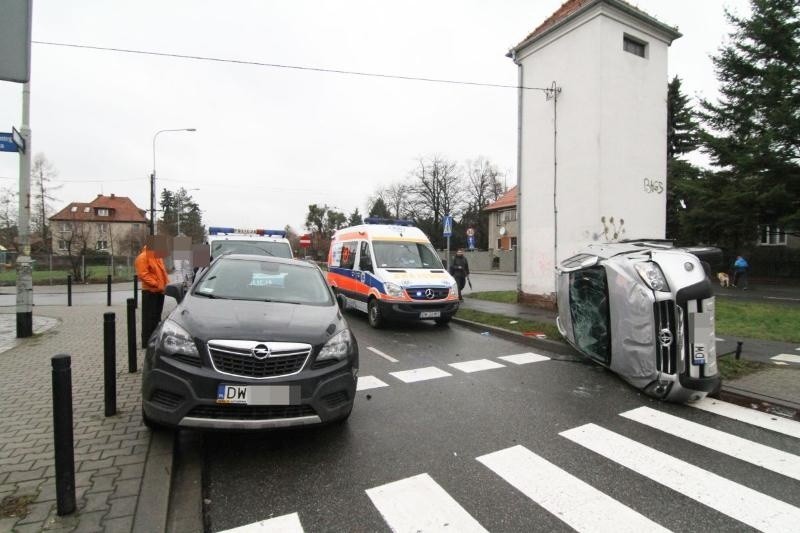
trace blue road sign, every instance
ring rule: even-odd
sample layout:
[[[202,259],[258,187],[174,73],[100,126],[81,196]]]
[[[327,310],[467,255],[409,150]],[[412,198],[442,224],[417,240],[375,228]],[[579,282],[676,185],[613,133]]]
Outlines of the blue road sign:
[[[5,152],[18,152],[18,147],[14,142],[12,138],[12,133],[0,133],[0,151]]]
[[[475,249],[475,239],[474,235],[470,235],[467,237],[467,241],[468,249],[473,250]]]
[[[452,237],[452,230],[453,220],[452,216],[446,215],[443,220],[443,237]]]

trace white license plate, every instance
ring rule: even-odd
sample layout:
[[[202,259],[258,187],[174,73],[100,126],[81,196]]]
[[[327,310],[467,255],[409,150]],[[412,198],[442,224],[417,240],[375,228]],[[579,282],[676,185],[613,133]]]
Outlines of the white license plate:
[[[235,385],[219,384],[217,390],[217,396],[216,403],[221,404],[264,405],[292,405],[292,388],[288,386]]]
[[[420,313],[420,317],[421,319],[430,318],[439,318],[441,315],[440,311],[430,311],[428,312],[422,312]]]

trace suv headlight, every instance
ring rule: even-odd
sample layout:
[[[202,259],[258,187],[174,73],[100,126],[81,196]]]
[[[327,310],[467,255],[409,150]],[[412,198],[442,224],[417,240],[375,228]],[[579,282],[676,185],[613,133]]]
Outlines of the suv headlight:
[[[330,338],[320,351],[316,358],[317,361],[329,359],[340,360],[344,360],[351,351],[352,339],[349,329],[344,329],[337,334]]]
[[[397,298],[401,298],[405,295],[403,289],[400,285],[390,282],[386,282],[384,285],[387,294],[392,297]]]
[[[457,282],[453,280],[450,284],[449,291],[449,297],[457,297],[458,295],[457,286]]]
[[[656,263],[650,262],[635,263],[635,269],[643,280],[652,290],[662,292],[669,292],[670,289],[663,273],[659,266]]]
[[[166,320],[162,326],[158,344],[159,349],[167,355],[179,354],[199,358],[199,354],[195,344],[192,338],[187,331],[176,323],[170,320]]]

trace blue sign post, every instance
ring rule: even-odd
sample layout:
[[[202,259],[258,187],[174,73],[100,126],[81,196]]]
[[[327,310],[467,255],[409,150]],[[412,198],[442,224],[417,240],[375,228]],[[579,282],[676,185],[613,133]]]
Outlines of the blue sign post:
[[[447,251],[446,253],[447,267],[449,270],[450,260],[450,238],[452,235],[453,217],[449,215],[445,215],[443,219],[443,236],[447,238]]]
[[[6,133],[2,132],[4,133],[0,133],[0,152],[18,152],[17,144],[13,140],[12,133]]]

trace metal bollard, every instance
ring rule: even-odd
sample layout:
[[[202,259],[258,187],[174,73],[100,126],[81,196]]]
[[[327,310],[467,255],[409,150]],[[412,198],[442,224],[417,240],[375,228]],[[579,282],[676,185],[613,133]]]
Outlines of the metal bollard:
[[[107,275],[107,306],[111,306],[111,291],[112,279],[112,275],[108,274],[110,275]]]
[[[108,312],[104,314],[104,386],[105,416],[112,416],[116,414],[116,352],[115,329],[115,313]]]
[[[137,372],[136,336],[136,328],[135,303],[133,298],[127,298],[127,323],[128,359],[129,373],[133,373]]]
[[[133,292],[134,304],[134,308],[138,309],[138,277],[135,273],[133,276]]]
[[[52,376],[53,417],[54,437],[55,473],[57,507],[57,514],[61,516],[73,513],[76,508],[73,433],[72,391],[71,376],[71,356],[64,354],[59,354],[51,357]]]
[[[68,275],[67,278],[67,290],[68,306],[72,306],[72,275]]]
[[[737,346],[735,354],[735,359],[738,360],[740,359],[741,355],[743,342],[741,341],[737,341]]]

